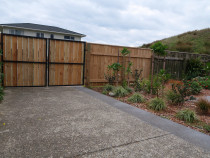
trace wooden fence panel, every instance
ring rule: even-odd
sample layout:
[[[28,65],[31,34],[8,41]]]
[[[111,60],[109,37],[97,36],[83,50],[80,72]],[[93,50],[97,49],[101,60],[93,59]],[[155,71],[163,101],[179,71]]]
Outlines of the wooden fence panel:
[[[3,49],[4,71],[4,86],[45,86],[46,84],[46,39],[34,38],[21,36],[17,36],[4,34],[2,39],[3,45]]]
[[[107,81],[104,76],[107,71],[107,66],[110,65],[115,62],[118,62],[122,64],[122,56],[120,52],[124,48],[123,46],[119,46],[107,45],[91,43],[87,43],[86,60],[86,70],[85,74],[86,78],[86,85],[102,85],[106,83],[107,83]],[[145,78],[149,78],[151,65],[151,59],[152,53],[150,49],[143,49],[131,47],[127,47],[130,52],[130,61],[133,63],[132,69],[133,73],[135,69],[139,69],[137,70],[143,69],[143,71],[142,76]],[[132,82],[134,79],[132,75],[128,76]],[[126,57],[126,66],[127,66],[129,59],[129,57]],[[121,80],[121,77],[118,79]]]
[[[50,86],[61,85],[81,85],[83,84],[83,80],[84,58],[84,42],[69,41],[59,40],[50,40],[49,59],[49,84]]]
[[[197,58],[201,58],[201,59],[204,63],[209,62],[210,62],[210,55],[204,54],[194,54],[185,52],[167,51],[167,54],[165,58],[165,69],[167,73],[171,74],[172,78],[179,79],[183,78],[185,76],[183,76],[185,72],[186,64],[188,59]],[[162,57],[155,56],[154,65],[154,74],[156,74],[162,69],[163,69],[164,58]]]

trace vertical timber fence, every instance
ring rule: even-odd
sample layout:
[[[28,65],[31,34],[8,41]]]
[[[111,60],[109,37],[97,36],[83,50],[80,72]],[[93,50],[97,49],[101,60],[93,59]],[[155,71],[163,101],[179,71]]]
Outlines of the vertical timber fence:
[[[12,35],[6,34],[2,34],[1,37],[2,48],[3,54],[2,58],[3,64],[3,70],[4,76],[3,85],[7,87],[11,87],[32,86],[46,86],[47,82],[46,80],[47,62],[47,40],[43,38],[31,37]]]
[[[167,73],[171,74],[172,77],[176,79],[180,79],[185,76],[183,76],[186,68],[187,60],[191,59],[200,58],[204,63],[209,62],[210,62],[210,55],[204,54],[195,54],[186,52],[168,51],[167,50],[167,54],[165,58],[163,57],[154,56],[154,74],[156,74],[162,69],[165,61],[165,69]]]
[[[88,43],[86,45],[86,68],[85,77],[86,81],[85,84],[91,86],[97,86],[106,84],[108,82],[105,78],[105,73],[107,73],[107,66],[112,64],[116,62],[122,63],[122,56],[120,52],[121,52],[124,47],[122,46],[106,45],[102,44]],[[133,63],[133,64],[131,68],[133,73],[135,69],[141,70],[142,69],[143,70],[142,75],[142,77],[147,78],[149,78],[151,66],[151,61],[152,53],[151,49],[146,49],[131,47],[125,47],[131,52],[129,56],[125,60],[128,61],[128,60]],[[132,75],[130,75],[130,81],[133,81],[134,79]],[[126,66],[127,66],[128,62],[126,62]]]

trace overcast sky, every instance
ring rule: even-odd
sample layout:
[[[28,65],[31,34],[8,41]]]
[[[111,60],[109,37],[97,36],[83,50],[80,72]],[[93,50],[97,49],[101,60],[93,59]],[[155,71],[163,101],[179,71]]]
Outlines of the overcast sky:
[[[56,26],[88,35],[83,40],[90,42],[113,44],[128,46],[137,46],[154,41],[182,33],[187,31],[206,28],[210,28],[210,0],[133,0],[32,0],[0,0],[0,23],[33,23]]]

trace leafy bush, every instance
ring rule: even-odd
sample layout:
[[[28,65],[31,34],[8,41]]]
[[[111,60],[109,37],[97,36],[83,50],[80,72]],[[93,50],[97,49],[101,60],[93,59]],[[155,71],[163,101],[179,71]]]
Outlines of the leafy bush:
[[[106,84],[103,89],[103,93],[102,91],[103,94],[109,94],[107,93],[114,90],[114,86],[107,84]]]
[[[205,89],[210,89],[210,79],[207,77],[202,77],[198,76],[198,77],[192,79],[192,81],[194,81],[198,82],[200,86],[201,86]]]
[[[143,70],[142,69],[140,70],[135,69],[133,76],[135,80],[134,81],[134,89],[137,93],[137,91],[141,91],[142,89],[141,83],[140,80],[141,80],[140,77],[142,73]]]
[[[152,91],[152,94],[155,95],[155,94],[158,95],[160,89],[162,84],[159,76],[158,75],[154,75],[153,78],[153,85],[152,90],[151,87],[151,85],[147,85],[149,86]]]
[[[116,78],[114,75],[107,73],[108,74],[104,74],[105,78],[108,82],[109,84],[113,84]]]
[[[175,101],[178,101],[181,106],[184,102],[185,101],[185,97],[189,95],[189,88],[184,84],[172,84],[172,90],[177,96],[178,97],[179,95],[179,99]]]
[[[143,91],[147,92],[145,93],[150,93],[151,85],[151,84],[150,80],[146,79],[143,79],[141,83],[140,84],[141,87]]]
[[[141,95],[137,93],[134,94],[129,98],[128,99],[129,102],[137,103],[141,103],[145,101],[145,100],[142,95]]]
[[[114,90],[114,86],[107,84],[106,84],[103,89],[104,90],[110,92],[108,91],[113,91]]]
[[[126,97],[124,96],[128,95],[128,91],[121,86],[117,87],[116,87],[113,92],[114,94],[114,96],[119,97]]]
[[[158,55],[159,56],[165,56],[166,54],[165,49],[166,51],[167,46],[162,44],[161,42],[157,42],[155,43],[149,48],[153,49],[154,53]]]
[[[186,110],[182,110],[177,113],[176,116],[178,118],[181,120],[183,120],[183,121],[192,123],[195,122],[196,118],[197,120],[195,112],[191,110],[187,109]]]
[[[199,99],[196,103],[197,108],[203,112],[203,113],[207,113],[210,108],[210,102],[206,99]]]
[[[210,125],[207,124],[202,127],[208,132],[210,132]]]
[[[174,104],[178,104],[179,105],[183,103],[183,98],[180,93],[177,93],[172,90],[169,90],[166,94],[166,99],[167,99],[169,103]]]
[[[126,90],[127,90],[128,93],[132,93],[134,91],[132,89],[127,86],[123,88]]]
[[[4,94],[3,87],[0,87],[0,101],[4,100],[3,99]]]
[[[187,79],[191,79],[196,77],[199,76],[203,76],[201,75],[205,74],[204,69],[204,65],[202,61],[201,62],[200,58],[196,58],[198,59],[191,59],[187,61],[186,69],[185,74],[187,75]]]
[[[192,94],[199,94],[202,89],[202,87],[198,82],[194,81],[190,82],[188,82],[189,87],[191,95]]]
[[[153,99],[149,102],[149,108],[154,110],[157,111],[164,110],[166,107],[165,102],[162,100],[164,99],[158,98],[157,97]]]

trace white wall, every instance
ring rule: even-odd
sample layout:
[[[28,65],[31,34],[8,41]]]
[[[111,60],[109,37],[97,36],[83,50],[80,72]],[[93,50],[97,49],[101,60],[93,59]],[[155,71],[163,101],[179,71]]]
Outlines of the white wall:
[[[51,34],[54,34],[54,39],[64,39],[65,34],[54,33],[44,32],[45,31],[41,32],[44,33],[44,38],[50,38]],[[40,31],[33,31],[27,30],[23,30],[24,31],[24,35],[28,36],[32,36],[36,37],[36,33]],[[72,36],[75,38],[75,41],[81,41],[81,37],[77,36],[69,35]],[[3,28],[3,33],[5,33],[9,34],[9,28]],[[19,29],[17,30],[21,30],[22,29]]]

